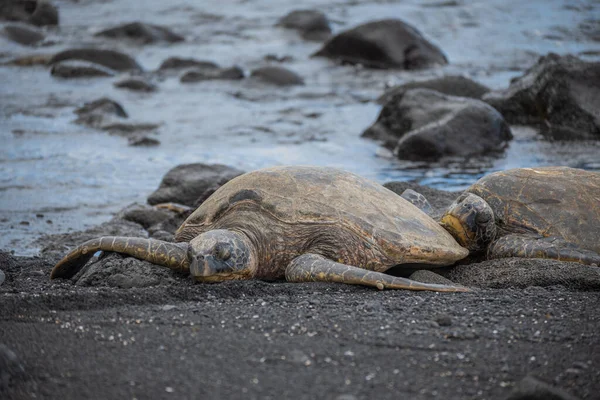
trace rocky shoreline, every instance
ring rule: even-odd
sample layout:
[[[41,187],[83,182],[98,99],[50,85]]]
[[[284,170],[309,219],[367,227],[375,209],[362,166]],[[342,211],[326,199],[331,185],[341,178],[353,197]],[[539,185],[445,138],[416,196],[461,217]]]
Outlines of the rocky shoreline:
[[[436,217],[458,196],[456,191],[489,172],[512,167],[562,164],[600,172],[600,51],[595,2],[535,4],[530,9],[463,2],[324,4],[313,9],[298,9],[295,4],[242,3],[219,9],[176,2],[167,6],[151,1],[139,9],[126,2],[7,0],[0,7],[0,71],[6,103],[0,106],[0,127],[7,146],[0,154],[7,169],[1,176],[0,227],[7,232],[0,242],[0,398],[298,398],[365,399],[369,398],[594,399],[600,391],[599,292],[599,267],[539,259],[469,260],[450,268],[427,271],[392,271],[427,283],[457,283],[476,289],[471,293],[447,294],[373,290],[340,285],[252,281],[199,285],[179,273],[115,253],[96,258],[70,281],[49,281],[49,270],[66,252],[88,239],[110,235],[146,237],[170,241],[186,214],[151,206],[169,201],[195,208],[226,182],[248,170],[274,164],[315,164],[341,167],[379,181],[398,195],[410,188],[427,196]]]

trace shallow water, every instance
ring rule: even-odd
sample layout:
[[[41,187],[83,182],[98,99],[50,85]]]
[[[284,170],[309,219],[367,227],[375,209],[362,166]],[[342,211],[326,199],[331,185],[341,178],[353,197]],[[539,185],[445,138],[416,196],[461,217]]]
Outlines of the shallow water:
[[[318,8],[328,15],[336,32],[374,19],[398,17],[414,25],[447,54],[451,65],[419,72],[373,71],[336,65],[324,59],[308,57],[321,46],[301,39],[295,32],[272,27],[278,18],[299,7],[297,2],[268,0],[205,2],[151,0],[141,3],[121,0],[95,1],[54,1],[60,7],[61,29],[47,33],[57,44],[33,50],[37,53],[53,53],[68,47],[96,44],[119,49],[135,57],[145,70],[153,70],[168,56],[193,57],[217,62],[223,66],[240,65],[247,71],[268,64],[263,58],[266,54],[291,55],[295,60],[282,64],[304,76],[306,86],[286,89],[253,85],[248,82],[212,81],[182,85],[175,76],[158,82],[159,91],[151,94],[130,93],[111,86],[120,77],[64,81],[50,76],[47,68],[0,67],[0,227],[0,249],[15,250],[17,254],[32,254],[38,250],[30,243],[42,234],[77,230],[105,221],[116,211],[134,201],[143,202],[157,186],[165,172],[177,164],[194,162],[223,163],[245,170],[279,164],[314,164],[340,167],[380,181],[409,180],[452,191],[467,187],[483,174],[496,170],[537,165],[566,165],[600,171],[600,143],[566,143],[545,141],[530,128],[512,127],[516,138],[500,156],[449,161],[433,164],[398,161],[380,156],[378,144],[360,138],[360,133],[376,119],[380,106],[373,102],[389,84],[455,73],[467,75],[493,88],[502,88],[547,52],[582,54],[588,52],[600,53],[600,44],[582,35],[579,24],[600,15],[600,5],[593,1],[542,1],[466,0],[453,7],[427,7],[424,1],[304,1],[300,8]],[[73,124],[75,107],[105,95],[123,104],[132,122],[161,123],[157,136],[162,145],[153,148],[129,147],[126,139]],[[187,38],[181,44],[141,46],[92,37],[93,33],[116,24],[136,20],[166,25]],[[0,39],[2,61],[32,50]]]

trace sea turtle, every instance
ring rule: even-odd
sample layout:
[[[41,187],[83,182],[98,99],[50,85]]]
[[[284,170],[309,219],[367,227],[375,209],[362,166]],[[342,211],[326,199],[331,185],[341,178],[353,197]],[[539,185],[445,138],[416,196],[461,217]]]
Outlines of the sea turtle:
[[[379,184],[345,171],[326,167],[289,166],[262,169],[236,177],[217,190],[186,219],[176,232],[176,243],[141,238],[107,237],[91,240],[77,247],[53,268],[51,278],[72,277],[99,250],[119,252],[187,273],[199,281],[207,282],[255,278],[271,280],[285,278],[291,282],[325,281],[367,285],[379,288],[445,291],[465,291],[469,289],[459,286],[422,283],[382,273],[395,265],[409,263],[428,264],[434,266],[449,265],[467,256],[468,250],[462,247],[434,220],[409,202]]]
[[[600,173],[565,167],[539,167],[514,169],[493,173],[478,180],[456,199],[441,218],[440,224],[449,231],[461,245],[469,249],[473,256],[482,255],[488,258],[520,257],[525,258],[544,258],[600,265]]]

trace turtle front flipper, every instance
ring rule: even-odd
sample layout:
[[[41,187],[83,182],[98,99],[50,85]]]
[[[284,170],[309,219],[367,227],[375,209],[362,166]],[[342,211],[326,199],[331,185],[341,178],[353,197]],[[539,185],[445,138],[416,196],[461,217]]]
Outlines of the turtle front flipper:
[[[171,269],[183,272],[189,272],[188,243],[173,243],[152,239],[129,237],[101,237],[101,238],[90,240],[78,246],[54,266],[51,272],[51,279],[60,278],[71,278],[90,260],[97,251],[110,251],[130,255],[139,259],[148,261],[155,264],[165,266]]]
[[[422,211],[431,216],[433,213],[433,209],[431,205],[425,196],[420,193],[415,191],[411,189],[406,189],[400,196],[414,205]]]
[[[537,235],[515,234],[511,234],[502,237],[491,244],[488,248],[487,256],[491,259],[496,258],[516,257],[525,258],[542,258],[566,261],[576,262],[589,265],[593,264],[600,265],[600,254],[593,251],[580,248],[576,244],[570,243],[560,238],[552,237],[545,237]]]
[[[334,282],[375,287],[381,290],[388,289],[425,290],[431,291],[446,292],[466,292],[470,290],[467,287],[446,285],[423,283],[404,278],[393,276],[378,272],[367,270],[335,262],[317,254],[305,254],[294,259],[288,266],[285,272],[286,280],[290,282],[314,282],[318,281],[327,282]]]

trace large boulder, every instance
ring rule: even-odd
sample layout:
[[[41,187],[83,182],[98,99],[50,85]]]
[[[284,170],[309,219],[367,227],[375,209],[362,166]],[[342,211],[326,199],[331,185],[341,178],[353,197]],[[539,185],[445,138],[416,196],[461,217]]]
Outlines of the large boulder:
[[[434,90],[438,92],[454,96],[474,98],[481,99],[483,95],[489,92],[489,88],[475,81],[460,75],[446,75],[446,76],[420,81],[414,81],[392,87],[384,92],[378,99],[376,103],[383,104],[387,103],[393,97],[401,94],[410,89],[421,88]]]
[[[551,53],[543,57],[521,77],[513,80],[507,89],[488,93],[482,99],[500,111],[507,121],[512,124],[522,124],[539,126],[542,135],[555,139],[600,139],[600,62],[586,62],[572,55],[562,56]]]
[[[147,201],[151,205],[170,202],[177,203],[189,206],[197,206],[199,199],[206,197],[207,190],[211,193],[219,187],[235,177],[241,175],[243,171],[221,164],[208,164],[196,163],[194,164],[185,164],[177,166],[167,172],[160,184],[159,188],[148,197]]]
[[[331,34],[331,30],[328,19],[322,12],[314,10],[294,10],[282,18],[277,22],[276,26],[280,26],[285,28],[297,30],[304,39],[318,41],[326,40]]]
[[[79,48],[62,51],[56,54],[49,60],[49,64],[53,64],[67,60],[79,60],[86,61],[101,65],[114,70],[119,71],[142,70],[141,66],[131,57],[123,53],[113,50],[89,48]]]
[[[169,29],[165,27],[141,22],[132,22],[101,31],[95,34],[95,36],[106,37],[114,39],[127,39],[135,41],[142,44],[148,44],[162,41],[171,43],[183,41],[183,37],[173,32]]]
[[[392,149],[398,158],[410,160],[436,160],[446,156],[460,156],[479,155],[504,149],[512,136],[509,126],[495,109],[480,100],[446,95],[429,89],[411,89],[393,98],[385,104],[376,122],[363,133],[363,137],[381,141],[385,147]]]
[[[324,56],[342,62],[352,64],[360,64],[366,67],[377,68],[396,68],[409,70],[425,68],[435,65],[443,65],[448,63],[447,58],[438,47],[427,41],[417,29],[398,19],[388,19],[366,23],[341,33],[328,40],[324,45],[314,56]]]
[[[59,21],[59,17],[57,8],[47,1],[43,0],[2,0],[0,3],[0,20],[16,21],[25,22],[39,26],[49,26],[58,25]]]

